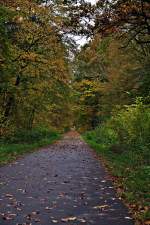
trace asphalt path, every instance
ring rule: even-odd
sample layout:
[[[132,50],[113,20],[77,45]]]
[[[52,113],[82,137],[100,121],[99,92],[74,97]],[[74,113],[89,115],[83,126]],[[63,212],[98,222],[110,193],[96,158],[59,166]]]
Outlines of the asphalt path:
[[[0,225],[33,225],[37,224],[46,225],[56,224],[61,225],[65,224],[68,225],[78,225],[82,224],[91,225],[133,225],[134,223],[129,214],[127,209],[119,198],[117,197],[111,181],[104,168],[96,157],[93,150],[77,135],[73,133],[68,133],[62,140],[48,147],[41,149],[18,160],[6,166],[0,167]]]

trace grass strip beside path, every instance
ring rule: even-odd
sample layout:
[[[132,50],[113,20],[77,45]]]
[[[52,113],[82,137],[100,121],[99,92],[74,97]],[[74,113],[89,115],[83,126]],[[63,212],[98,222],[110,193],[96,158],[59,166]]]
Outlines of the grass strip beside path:
[[[133,152],[129,152],[127,151],[120,154],[110,151],[107,145],[102,143],[96,143],[94,139],[87,138],[90,136],[85,134],[82,138],[88,143],[90,147],[94,149],[100,157],[109,171],[110,175],[112,175],[112,179],[116,188],[118,195],[122,198],[132,214],[135,220],[137,225],[141,225],[150,224],[150,195],[150,167],[144,165],[140,159],[140,155],[136,154]]]
[[[22,142],[24,143],[0,143],[0,165],[3,165],[15,160],[20,156],[26,154],[26,153],[30,153],[37,149],[41,147],[48,146],[48,145],[53,143],[57,140],[60,139],[61,135],[57,133],[55,133],[55,134],[45,138],[41,138],[41,140],[35,141],[28,143]]]

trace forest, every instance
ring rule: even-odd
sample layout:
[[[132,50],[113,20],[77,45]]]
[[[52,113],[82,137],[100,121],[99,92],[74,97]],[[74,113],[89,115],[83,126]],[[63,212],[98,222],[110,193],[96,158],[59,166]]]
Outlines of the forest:
[[[55,0],[50,1],[34,0],[0,0],[0,165],[15,159],[20,155],[51,143],[61,137],[63,133],[73,129],[79,132],[84,140],[102,157],[106,166],[111,173],[118,193],[124,200],[138,224],[150,224],[150,146],[150,4],[149,0],[100,0],[93,4],[87,1]],[[76,42],[74,37],[85,38],[85,44],[81,45]]]

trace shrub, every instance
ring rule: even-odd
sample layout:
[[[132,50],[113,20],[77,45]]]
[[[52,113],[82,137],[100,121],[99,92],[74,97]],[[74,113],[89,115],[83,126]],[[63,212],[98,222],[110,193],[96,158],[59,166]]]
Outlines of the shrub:
[[[137,220],[142,222],[138,224],[144,224],[144,221],[150,218],[150,214],[148,209],[150,194],[149,196],[150,183],[149,185],[150,175],[150,168],[149,164],[150,156],[150,109],[149,105],[143,103],[141,98],[138,98],[135,104],[128,106],[126,106],[122,109],[114,113],[112,117],[106,122],[102,125],[98,127],[93,131],[86,133],[84,137],[85,139],[90,145],[92,147],[106,159],[107,165],[115,178],[115,181],[119,188],[122,187],[122,190],[120,194],[122,198],[125,198],[129,205],[133,206],[134,204],[135,208],[131,208],[134,216]]]
[[[150,108],[148,105],[144,105],[141,99],[137,98],[136,103],[132,105],[126,106],[118,112],[112,116],[109,120],[98,127],[93,131],[89,132],[86,133],[86,137],[88,140],[92,140],[96,143],[98,144],[102,144],[106,145],[107,149],[115,149],[120,148],[120,153],[123,151],[135,151],[136,153],[140,153],[144,160],[147,162],[150,154],[149,147],[150,149]]]
[[[8,143],[34,143],[39,142],[43,139],[48,139],[54,137],[55,137],[59,134],[57,132],[53,130],[46,127],[37,127],[35,128],[34,128],[30,130],[19,130],[15,132],[14,133],[14,134],[10,136],[7,136],[4,141]]]
[[[105,144],[109,146],[116,143],[117,141],[117,136],[113,129],[106,123],[105,125],[97,127],[94,132],[93,132],[96,143],[101,143]]]
[[[148,105],[144,105],[141,100],[141,99],[138,98],[135,104],[128,106],[127,106],[118,113],[112,117],[109,123],[111,127],[117,135],[118,136],[118,140],[121,145],[127,146],[137,151],[140,150],[150,147],[150,137],[149,139],[150,133],[150,109]]]

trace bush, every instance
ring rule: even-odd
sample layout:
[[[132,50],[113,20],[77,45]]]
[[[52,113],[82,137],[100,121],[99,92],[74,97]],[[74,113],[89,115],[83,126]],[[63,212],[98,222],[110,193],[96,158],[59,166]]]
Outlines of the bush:
[[[30,130],[19,130],[15,132],[14,133],[13,135],[9,136],[7,136],[3,142],[5,141],[5,143],[34,143],[39,142],[44,139],[48,139],[53,137],[57,137],[58,133],[55,131],[51,129],[44,127],[37,127]]]
[[[128,151],[134,151],[137,153],[141,153],[141,157],[142,155],[145,160],[148,160],[150,153],[149,149],[150,147],[150,108],[148,105],[144,105],[141,99],[138,98],[135,104],[129,106],[125,106],[125,107],[115,114],[106,122],[100,126],[95,129],[94,131],[88,132],[86,133],[86,137],[88,140],[92,140],[96,143],[99,144],[105,144],[108,150],[111,146],[120,146],[123,150]]]
[[[2,139],[1,137],[0,142],[0,165],[3,164],[10,162],[13,160],[15,160],[17,157],[26,153],[32,152],[32,151],[44,146],[46,146],[53,143],[53,142],[59,138],[60,138],[60,134],[54,130],[43,127],[39,127],[31,130],[19,130],[12,135],[13,136],[8,136]]]
[[[88,132],[84,135],[85,140],[99,153],[106,159],[108,167],[110,168],[111,172],[115,177],[119,188],[122,187],[121,197],[125,198],[129,205],[135,205],[136,210],[132,209],[134,217],[138,220],[143,224],[143,221],[150,218],[150,214],[147,210],[149,203],[149,192],[150,186],[149,182],[150,178],[150,168],[149,164],[150,156],[150,114],[150,109],[149,105],[143,104],[142,99],[138,99],[134,105],[126,106],[118,112],[114,113],[112,117],[105,123],[95,129],[94,131]]]
[[[97,144],[102,144],[108,147],[109,146],[113,145],[113,144],[117,143],[117,136],[113,129],[111,128],[106,124],[105,125],[97,127],[94,131],[87,132],[85,135],[86,135],[87,139],[92,141],[96,143]]]
[[[112,117],[112,118],[109,122],[111,128],[113,129],[117,136],[120,144],[129,148],[132,148],[132,150],[139,151],[148,149],[150,146],[150,108],[148,105],[144,105],[141,100],[141,99],[138,98],[135,105],[127,106],[118,113]]]

